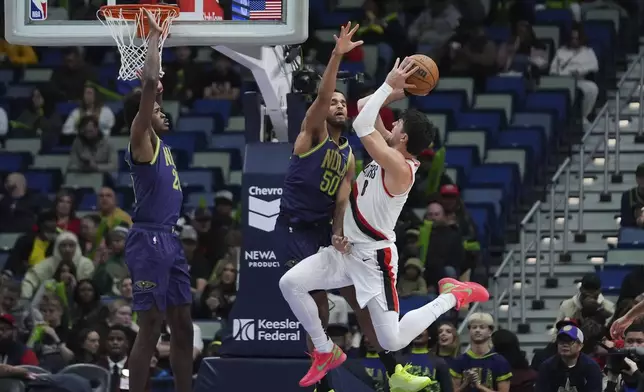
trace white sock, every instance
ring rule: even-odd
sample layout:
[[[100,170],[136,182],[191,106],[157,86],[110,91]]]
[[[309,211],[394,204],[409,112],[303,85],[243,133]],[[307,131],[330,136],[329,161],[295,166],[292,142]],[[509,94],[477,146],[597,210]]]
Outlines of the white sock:
[[[312,297],[307,290],[290,280],[286,282],[280,280],[280,286],[283,296],[288,303],[293,313],[302,325],[309,335],[317,351],[324,353],[332,352],[333,344],[328,337],[323,327],[319,317],[317,305]]]
[[[456,298],[453,294],[447,293],[439,296],[431,302],[419,308],[406,313],[399,322],[399,335],[401,340],[405,346],[412,341],[426,329],[443,314],[448,311],[456,305]]]

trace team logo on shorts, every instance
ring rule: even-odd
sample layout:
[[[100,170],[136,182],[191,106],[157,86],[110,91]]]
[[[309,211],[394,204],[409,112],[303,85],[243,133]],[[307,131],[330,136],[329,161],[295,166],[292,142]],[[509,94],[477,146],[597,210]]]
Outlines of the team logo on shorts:
[[[234,340],[241,341],[251,341],[255,339],[255,323],[253,319],[233,319],[233,334]]]
[[[148,281],[136,281],[133,285],[135,291],[144,292],[149,291],[153,289],[157,286],[156,283]]]

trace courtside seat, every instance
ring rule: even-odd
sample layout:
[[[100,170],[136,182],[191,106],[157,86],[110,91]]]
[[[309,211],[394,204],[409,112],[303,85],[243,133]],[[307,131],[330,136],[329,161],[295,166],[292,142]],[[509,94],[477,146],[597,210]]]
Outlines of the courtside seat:
[[[644,250],[638,249],[611,249],[606,252],[606,257],[605,264],[616,266],[620,266],[629,267],[635,265],[640,265],[644,259]]]
[[[76,102],[60,102],[56,104],[56,112],[62,116],[64,118],[65,118],[75,109],[79,107],[79,104]]]
[[[619,232],[618,243],[618,248],[628,248],[633,249],[635,248],[640,249],[644,249],[644,230],[637,228],[621,228]]]
[[[96,193],[85,193],[78,203],[78,209],[83,210],[89,210],[96,211],[98,202],[98,197]],[[124,204],[124,196],[120,193],[116,193],[117,202],[119,206],[125,209],[130,208]]]
[[[468,177],[473,167],[481,162],[480,161],[476,152],[476,147],[472,146],[468,146],[466,147],[451,147],[446,149],[445,166],[447,167],[456,168],[462,172],[464,179]]]
[[[557,25],[534,25],[533,28],[536,38],[540,40],[548,40],[552,41],[555,50],[560,47],[561,33],[561,28]]]
[[[5,143],[5,150],[9,152],[28,152],[32,154],[38,154],[41,148],[41,142],[40,138],[12,138],[7,139]]]
[[[490,220],[490,216],[489,209],[485,208],[473,207],[466,205],[466,208],[476,227],[477,233],[477,238],[481,244],[482,247],[486,248],[489,242],[489,237],[491,225]]]
[[[457,168],[449,167],[447,168],[445,168],[445,175],[446,175],[451,179],[453,183],[459,185],[459,181],[460,179]]]
[[[513,207],[518,194],[518,190],[521,186],[519,175],[519,170],[517,164],[513,163],[486,163],[472,169],[468,178],[468,186],[477,187],[499,187],[503,192],[504,203],[512,203],[507,205]]]
[[[231,133],[229,134],[218,134],[213,136],[211,144],[211,149],[233,149],[239,151],[240,156],[243,158],[245,150],[245,134],[237,134]]]
[[[538,90],[565,90],[569,92],[570,105],[574,105],[577,94],[577,80],[570,76],[542,76],[539,81]]]
[[[493,214],[490,219],[490,222],[494,222],[501,223],[500,220],[503,210],[503,190],[499,188],[466,188],[461,192],[463,201],[467,205],[485,205],[490,211]],[[494,225],[498,227],[498,224]]]
[[[498,147],[513,148],[518,148],[525,149],[528,153],[527,157],[528,165],[526,168],[526,174],[528,177],[534,173],[534,169],[545,163],[545,137],[543,129],[539,127],[529,127],[525,128],[509,128],[501,132],[497,143]]]
[[[88,173],[72,172],[68,172],[65,176],[65,182],[63,186],[75,189],[76,188],[90,188],[96,191],[100,190],[103,186],[104,180],[104,173]]]
[[[66,173],[69,162],[69,155],[43,154],[35,155],[33,164],[30,168],[37,169],[59,169],[62,173]]]
[[[568,8],[563,8],[559,9],[553,8],[546,8],[535,12],[535,24],[546,25],[544,24],[549,24],[561,26],[562,30],[567,32],[571,29],[573,21],[573,16],[571,10]]]
[[[205,134],[212,134],[215,130],[215,121],[213,117],[197,116],[181,116],[177,122],[176,131],[179,132],[201,132]]]
[[[537,110],[554,111],[557,115],[556,119],[559,123],[563,123],[568,118],[569,110],[569,101],[568,94],[560,90],[555,91],[539,91],[528,94],[525,107],[530,110]]]
[[[31,154],[26,152],[0,152],[0,170],[10,172],[22,172],[31,164],[32,158]]]
[[[487,156],[484,161],[487,165],[488,163],[497,164],[514,164],[518,166],[519,180],[520,184],[522,184],[525,178],[526,165],[527,155],[525,150],[512,148],[496,148],[487,150]]]
[[[467,96],[465,92],[461,91],[441,91],[425,96],[414,96],[412,101],[417,109],[423,112],[440,111],[445,111],[449,112],[453,115],[455,115],[466,109],[470,105],[467,105]]]
[[[223,131],[230,115],[232,105],[232,101],[226,100],[200,99],[202,100],[196,100],[193,105],[191,110],[192,114],[206,116],[211,116],[218,117],[222,121],[222,125],[225,125],[219,130]]]
[[[185,131],[187,132],[174,133],[168,134],[163,136],[164,143],[168,145],[172,149],[180,149],[186,151],[191,157],[198,146],[203,146],[206,142],[206,138],[202,131]]]
[[[231,164],[231,155],[227,152],[221,151],[219,152],[197,152],[193,155],[192,166],[194,168],[219,168],[222,170],[224,179],[227,179],[229,175]]]
[[[23,233],[4,233],[0,234],[0,250],[8,251],[12,249],[16,241],[22,234]]]
[[[436,113],[427,113],[426,116],[429,121],[437,128],[438,132],[438,144],[435,140],[434,145],[434,149],[439,148],[439,145],[445,141],[445,139],[448,127],[448,117],[446,114]]]
[[[507,94],[495,93],[489,93],[487,94],[480,94],[476,95],[474,102],[473,109],[496,109],[501,110],[505,113],[506,119],[511,118],[513,113],[513,99],[512,95]]]
[[[185,187],[189,186],[201,189],[206,192],[213,191],[213,175],[211,171],[207,170],[186,170],[180,172],[179,175],[181,182],[182,187],[186,186]]]
[[[487,134],[487,140],[492,146],[496,141],[499,129],[505,125],[505,116],[503,111],[499,110],[478,110],[476,111],[469,111],[460,113],[455,119],[456,128],[465,130],[468,129],[484,129]]]
[[[474,130],[470,131],[450,131],[447,136],[446,144],[447,148],[458,146],[475,146],[479,160],[483,160],[486,155],[486,131],[481,131]]]
[[[62,174],[59,170],[53,169],[41,169],[43,170],[30,169],[24,173],[27,183],[28,189],[43,193],[56,192],[62,183]]]
[[[472,104],[474,91],[474,82],[472,78],[458,77],[441,77],[434,91],[461,91],[466,94],[467,104],[469,106]]]
[[[620,291],[624,278],[631,272],[633,268],[638,268],[633,266],[629,268],[625,268],[618,266],[605,265],[596,271],[597,276],[601,279],[601,289],[604,294],[609,294],[618,295]]]
[[[232,185],[237,185],[241,186],[242,182],[243,175],[243,171],[241,170],[231,170],[228,180],[227,184]]]
[[[529,128],[538,127],[543,129],[546,140],[548,143],[552,139],[555,126],[554,121],[554,115],[546,112],[516,112],[512,120],[511,125],[512,127],[521,128]]]
[[[238,132],[244,132],[245,130],[245,117],[241,116],[233,116],[229,118],[228,124],[225,130],[225,132],[229,132],[233,133]]]
[[[487,79],[486,84],[486,93],[510,93],[515,95],[519,101],[520,104],[525,99],[526,93],[526,81],[523,77],[517,76],[495,76]]]

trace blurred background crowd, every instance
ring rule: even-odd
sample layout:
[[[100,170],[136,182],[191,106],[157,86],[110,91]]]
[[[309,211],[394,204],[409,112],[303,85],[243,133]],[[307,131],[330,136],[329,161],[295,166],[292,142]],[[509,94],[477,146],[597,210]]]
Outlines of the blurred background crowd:
[[[514,214],[536,197],[524,189],[542,186],[548,163],[560,160],[559,147],[572,145],[590,124],[629,53],[639,50],[641,2],[625,0],[565,1],[391,0],[311,1],[311,30],[302,50],[307,66],[322,70],[333,47],[333,31],[349,19],[362,23],[358,35],[366,44],[345,56],[344,71],[364,74],[365,82],[338,83],[347,94],[352,118],[357,114],[357,102],[381,83],[396,57],[419,53],[430,55],[440,65],[441,83],[435,94],[380,111],[385,124],[391,124],[409,104],[424,110],[441,131],[432,149],[423,152],[415,186],[396,228],[401,259],[397,287],[403,313],[424,304],[436,295],[436,282],[445,275],[487,284],[491,267],[499,264],[505,244],[516,240]],[[33,365],[55,373],[74,363],[94,363],[109,369],[126,367],[128,351],[137,333],[136,314],[131,310],[132,284],[122,255],[131,220],[133,193],[123,156],[128,136],[120,100],[139,83],[116,81],[119,57],[113,48],[47,48],[16,46],[0,40],[0,171],[4,186],[0,195],[0,354],[6,375],[24,374],[19,365]],[[176,132],[167,136],[180,171],[185,202],[180,238],[191,267],[195,337],[194,348],[195,372],[203,356],[216,356],[237,291],[237,277],[242,239],[239,217],[244,130],[241,96],[257,88],[249,72],[210,48],[183,47],[164,50],[164,107]],[[562,302],[558,314],[553,309],[548,328],[553,340],[545,347],[526,353],[515,334],[486,312],[471,312],[467,319],[451,311],[401,353],[416,373],[430,375],[438,381],[431,391],[565,391],[634,390],[639,376],[638,364],[622,355],[605,356],[616,348],[644,346],[644,323],[635,323],[621,341],[611,341],[605,327],[644,298],[644,266],[626,275],[617,299],[602,295],[603,284],[597,274],[578,275],[579,293]],[[379,391],[388,390],[385,371],[341,298],[331,294],[332,310],[329,334],[365,367],[366,381]],[[621,215],[622,227],[644,227],[644,168],[637,170],[637,186],[623,194]],[[169,365],[169,331],[166,327],[151,365],[152,388],[165,389],[173,379]],[[100,2],[69,2],[67,12],[78,20],[94,14]],[[520,110],[529,115],[540,110],[547,113],[546,123],[512,123]],[[362,165],[368,158],[347,125],[347,133]],[[606,10],[617,16],[616,23],[586,17]],[[572,82],[570,95],[543,89],[566,90]]]

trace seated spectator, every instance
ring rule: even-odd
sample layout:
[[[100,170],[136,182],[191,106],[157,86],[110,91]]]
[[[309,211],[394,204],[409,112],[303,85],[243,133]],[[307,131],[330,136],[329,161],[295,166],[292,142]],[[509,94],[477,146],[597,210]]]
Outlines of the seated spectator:
[[[431,353],[429,349],[429,332],[425,329],[411,344],[405,362],[411,365],[410,373],[417,376],[424,376],[429,377],[438,384],[441,392],[445,391],[448,392],[453,390],[452,380],[448,366],[444,360]]]
[[[79,335],[81,330],[91,328],[101,322],[102,313],[106,313],[104,307],[101,303],[101,299],[96,290],[91,280],[87,279],[83,279],[78,281],[72,296],[72,300],[69,306],[70,322],[72,326],[71,336],[75,338]]]
[[[57,217],[57,227],[62,230],[71,232],[78,236],[80,232],[81,224],[81,220],[75,216],[74,196],[68,190],[60,190],[56,197],[54,211]]]
[[[5,313],[0,315],[0,358],[2,364],[11,366],[30,365],[38,366],[39,364],[38,358],[34,352],[24,344],[17,339],[17,327],[15,318],[11,314]]]
[[[375,391],[384,391],[388,386],[388,378],[386,368],[380,359],[376,348],[371,343],[367,337],[363,334],[362,339],[362,343],[360,347],[362,354],[362,364],[366,371],[373,381],[373,387]]]
[[[465,259],[460,279],[462,281],[468,281],[470,276],[471,271],[475,268],[479,257],[480,245],[477,239],[477,230],[474,222],[468,212],[460,196],[459,188],[455,185],[447,184],[440,187],[441,204],[445,209],[447,218],[456,222],[463,240],[463,245],[465,252]]]
[[[499,329],[492,334],[492,342],[495,352],[504,357],[511,366],[512,376],[510,386],[510,391],[515,392],[533,392],[537,374],[535,370],[531,369],[526,357],[525,353],[521,350],[519,340],[513,332],[503,329]]]
[[[95,364],[98,360],[99,357],[98,352],[100,345],[100,337],[97,332],[91,329],[83,329],[78,336],[79,340],[76,345],[77,346],[74,350],[74,362],[78,363]]]
[[[117,200],[116,195],[113,189],[109,187],[102,187],[99,192],[98,209],[100,214],[101,220],[100,224],[97,229],[94,245],[97,246],[101,244],[104,240],[105,235],[117,226],[124,224],[131,228],[132,224],[132,220],[129,214],[127,213],[117,205]]]
[[[642,293],[644,293],[644,266],[635,266],[624,278],[620,287],[620,291],[616,306],[615,313],[613,319],[617,319],[625,314],[635,303],[642,300]],[[629,304],[625,305],[627,301]]]
[[[450,76],[458,76],[473,77],[477,90],[482,91],[484,88],[486,79],[498,72],[497,59],[497,47],[493,40],[487,37],[483,26],[474,27],[468,26],[461,26],[460,31],[456,35],[451,38],[447,48],[447,61],[441,62],[441,73]]]
[[[424,276],[427,282],[428,286],[436,288],[438,280],[446,276],[457,278],[463,266],[465,255],[465,251],[463,247],[463,240],[460,234],[459,229],[455,221],[448,220],[443,207],[439,202],[433,202],[428,205],[426,220],[421,228],[420,232],[419,241],[421,245],[421,260],[424,260],[425,271]]]
[[[115,122],[115,116],[111,109],[103,104],[100,94],[94,86],[90,85],[86,85],[84,89],[84,93],[79,107],[74,109],[67,118],[62,129],[62,134],[67,135],[74,135],[79,134],[82,129],[81,123],[83,118],[90,117],[97,119],[99,128],[101,132],[105,137],[109,137],[112,128]]]
[[[594,311],[601,311],[606,313],[606,319],[611,317],[614,313],[615,307],[613,303],[601,294],[601,282],[599,278],[595,273],[584,275],[581,281],[581,285],[578,293],[571,298],[563,301],[560,307],[556,322],[566,318],[578,320],[583,320],[582,310],[583,312],[585,307],[587,312]]]
[[[170,369],[170,351],[171,331],[170,326],[164,323],[161,329],[161,334],[156,347],[158,363],[159,368]],[[198,359],[204,348],[201,330],[199,326],[193,323],[193,361]]]
[[[454,324],[448,321],[442,321],[438,323],[436,331],[437,335],[435,340],[435,344],[431,347],[431,352],[435,354],[438,357],[443,359],[447,364],[451,366],[452,361],[461,354],[461,348],[460,339],[458,335],[457,330]]]
[[[423,268],[421,260],[417,258],[410,258],[405,261],[404,266],[403,273],[399,278],[396,287],[398,294],[401,298],[412,296],[425,296],[428,294],[427,285],[423,276]]]
[[[36,221],[36,212],[40,210],[43,202],[44,201],[37,192],[30,191],[27,186],[27,181],[22,173],[11,173],[6,177],[4,185],[4,192],[0,193],[0,232],[24,232],[32,229]]]
[[[13,314],[20,297],[20,283],[16,281],[8,281],[10,282],[3,283],[0,287],[0,314]]]
[[[520,20],[512,25],[512,34],[509,41],[501,45],[498,52],[497,63],[501,73],[520,74],[524,76],[534,85],[537,81],[539,74],[547,69],[549,61],[546,47],[538,40],[530,23],[524,20]]]
[[[596,362],[591,358],[581,352],[584,342],[584,336],[579,328],[569,325],[562,328],[557,334],[557,354],[543,362],[539,369],[535,390],[539,392],[556,392],[564,390],[591,391],[602,391],[602,373]]]
[[[487,313],[474,313],[467,319],[471,348],[454,360],[450,366],[450,372],[453,378],[455,390],[474,392],[488,389],[494,391],[509,391],[512,376],[511,367],[507,360],[502,356],[494,351],[492,347],[491,337],[494,329],[494,321],[491,315]]]
[[[38,215],[36,231],[30,228],[24,235],[19,237],[9,255],[5,268],[11,271],[14,276],[23,277],[28,269],[40,263],[53,253],[53,245],[57,235],[57,221],[55,213],[47,209]]]
[[[132,340],[127,327],[116,325],[109,328],[105,336],[105,354],[97,361],[97,365],[101,366],[109,371],[111,375],[110,382],[111,385],[120,385],[120,389],[129,389],[123,387],[129,385],[126,379],[129,377],[128,367],[128,356],[134,341]],[[146,392],[150,392],[150,387],[148,383],[145,390]]]
[[[429,7],[416,18],[408,28],[408,39],[419,44],[418,51],[431,57],[435,53],[450,39],[459,26],[459,22],[461,15],[457,8],[448,0],[437,0],[430,3]]]
[[[221,273],[217,273],[218,277],[216,281],[212,284],[207,285],[201,297],[201,303],[198,310],[198,318],[203,318],[207,319],[220,318],[227,319],[230,312],[235,301],[237,292],[237,269],[235,263],[230,262],[226,262],[221,265]]]
[[[226,100],[235,101],[239,98],[241,90],[242,82],[241,77],[238,72],[234,69],[232,61],[228,57],[217,52],[212,52],[215,57],[212,71],[205,75],[201,82],[206,86],[203,91],[203,98],[208,99]]]
[[[101,217],[96,214],[90,214],[84,216],[81,220],[80,233],[78,237],[79,241],[79,244],[81,247],[83,255],[87,257],[92,258],[95,252],[96,248],[95,243],[97,236],[97,230],[101,223]]]
[[[31,298],[38,289],[41,284],[48,280],[53,278],[56,271],[61,262],[68,262],[74,265],[76,272],[75,280],[88,279],[92,277],[95,268],[93,261],[83,256],[76,236],[70,232],[62,232],[56,239],[53,250],[53,255],[47,258],[33,267],[29,269],[22,283],[22,298]]]
[[[99,132],[98,123],[97,119],[92,116],[86,116],[81,119],[78,127],[79,131],[77,136],[72,145],[70,155],[70,160],[68,166],[68,171],[87,172],[100,172],[104,173],[115,172],[118,168],[118,153],[103,134]]]
[[[62,124],[62,119],[55,109],[55,99],[44,94],[40,89],[36,88],[32,91],[31,99],[26,107],[16,120],[12,122],[12,129],[11,134],[13,137],[28,138],[40,138],[42,142],[42,146],[43,150],[48,150],[57,145],[61,130]]]
[[[119,295],[113,291],[115,284],[128,276],[128,270],[124,260],[125,241],[129,231],[128,227],[118,226],[109,232],[106,238],[106,242],[109,258],[103,263],[99,264],[93,276],[95,285],[99,292],[99,295]]]
[[[77,284],[76,274],[77,275],[75,264],[70,260],[62,260],[54,273],[53,278],[45,283],[45,288],[57,294],[61,300],[65,309],[68,310]]]
[[[201,93],[201,79],[204,75],[200,65],[194,62],[196,55],[196,49],[188,46],[174,48],[176,59],[172,62],[164,63],[163,66],[165,72],[163,80],[165,98],[177,100],[187,105],[199,97]]]
[[[0,39],[0,61],[3,62],[7,60],[11,65],[20,67],[38,64],[38,58],[35,51],[31,46],[17,45],[10,44],[5,39]]]
[[[67,346],[69,335],[68,321],[64,314],[64,308],[61,299],[53,293],[47,293],[41,300],[39,308],[44,318],[45,324],[36,326],[29,341],[30,345],[32,345],[37,356],[41,367],[53,373],[60,371],[68,364],[72,362],[74,354]]]
[[[534,353],[531,364],[531,368],[538,371],[542,363],[549,358],[557,354],[557,349],[556,336],[554,336],[551,342],[550,342],[542,349],[538,349],[534,351]],[[578,321],[566,317],[566,319],[559,321],[555,326],[555,331],[559,331],[564,327],[568,325],[578,327]]]
[[[644,208],[644,163],[638,165],[635,172],[636,186],[627,191],[622,192],[620,213],[621,217],[620,224],[621,227],[644,227],[644,216],[643,212]]]
[[[197,247],[198,235],[195,229],[192,226],[184,225],[181,230],[180,237],[186,259],[190,266],[191,284],[191,290],[194,296],[199,296],[203,292],[213,271],[212,263],[209,263],[203,256],[203,255],[197,252]]]
[[[117,283],[117,287],[119,298],[120,298],[129,304],[131,304],[133,299],[133,289],[132,285],[133,283],[131,277],[126,277],[121,281]]]
[[[64,64],[53,71],[50,81],[52,88],[63,100],[72,101],[82,101],[85,87],[88,81],[94,81],[97,79],[95,74],[91,67],[85,63],[78,47],[70,47],[65,50],[64,57]]]
[[[554,58],[550,66],[550,75],[571,76],[577,79],[577,88],[582,91],[582,119],[585,125],[589,125],[588,116],[592,113],[598,97],[599,90],[597,85],[594,81],[587,79],[591,73],[596,73],[599,69],[598,60],[592,48],[586,45],[587,39],[580,25],[572,28],[568,42],[557,50]]]
[[[637,391],[642,378],[642,373],[639,369],[639,361],[636,362],[628,356],[616,356],[608,359],[608,363],[606,367],[608,374],[609,381],[605,391]],[[640,348],[644,347],[644,324],[637,322],[627,328],[624,333],[624,343],[623,348],[628,349]],[[610,389],[611,382],[613,382],[613,388]],[[621,387],[618,389],[614,388],[617,386]],[[618,379],[621,375],[621,380]]]
[[[106,319],[98,323],[95,327],[95,329],[104,340],[107,337],[109,332],[112,327],[122,327],[127,333],[129,341],[134,342],[139,329],[138,325],[132,321],[132,308],[124,300],[119,299],[112,302],[108,305],[108,315]],[[105,347],[102,342],[102,351],[104,351]]]

